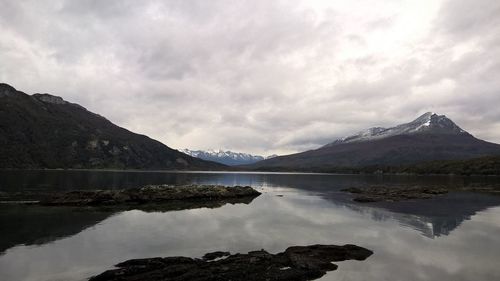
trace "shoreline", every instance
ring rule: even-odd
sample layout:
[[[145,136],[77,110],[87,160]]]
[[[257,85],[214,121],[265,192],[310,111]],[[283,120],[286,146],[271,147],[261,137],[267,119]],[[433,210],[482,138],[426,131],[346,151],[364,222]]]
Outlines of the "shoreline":
[[[429,176],[464,177],[476,177],[493,178],[500,177],[500,175],[492,174],[480,175],[482,174],[474,174],[468,175],[448,173],[449,174],[441,173],[422,174],[420,173],[365,173],[367,172],[359,173],[343,173],[325,172],[303,171],[289,171],[241,170],[171,170],[125,169],[65,169],[61,168],[49,169],[19,169],[0,169],[0,172],[7,172],[14,171],[12,172],[29,171],[47,171],[51,172],[58,171],[67,171],[71,172],[75,171],[94,172],[114,172],[147,173],[174,173],[197,174],[195,173],[204,174],[262,174],[291,175],[295,174],[302,175],[322,175],[345,176],[412,176],[425,177]]]

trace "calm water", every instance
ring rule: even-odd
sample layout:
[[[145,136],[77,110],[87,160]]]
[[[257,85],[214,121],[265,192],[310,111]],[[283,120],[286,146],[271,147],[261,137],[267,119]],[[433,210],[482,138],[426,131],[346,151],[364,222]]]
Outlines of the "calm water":
[[[191,173],[60,171],[44,171],[0,172],[0,192],[14,192],[20,190],[65,190],[91,188],[123,188],[162,183],[176,184],[195,183],[203,184],[252,185],[264,193],[249,204],[228,204],[218,208],[200,208],[180,211],[160,212],[135,210],[115,211],[100,209],[88,209],[23,206],[0,204],[0,281],[33,280],[82,280],[110,268],[116,263],[133,258],[177,255],[199,257],[210,251],[246,252],[263,248],[271,252],[279,252],[292,245],[353,243],[373,250],[375,254],[364,262],[352,261],[340,262],[338,270],[327,274],[323,280],[500,280],[500,196],[469,193],[453,193],[430,200],[397,203],[357,204],[339,189],[351,186],[416,184],[427,185],[441,185],[500,184],[500,178],[425,177],[282,174]]]

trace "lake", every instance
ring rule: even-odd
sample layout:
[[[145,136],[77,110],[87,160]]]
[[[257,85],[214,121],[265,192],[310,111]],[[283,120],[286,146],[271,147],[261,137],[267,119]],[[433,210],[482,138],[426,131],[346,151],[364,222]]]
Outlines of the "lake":
[[[339,269],[328,273],[321,280],[500,280],[500,196],[479,193],[455,192],[427,200],[415,200],[393,203],[354,203],[349,194],[339,191],[344,188],[377,185],[450,185],[455,186],[489,184],[500,184],[500,178],[490,177],[346,175],[308,174],[184,172],[92,171],[0,171],[0,192],[118,188],[136,187],[148,184],[201,184],[250,185],[263,193],[248,204],[227,204],[217,208],[198,208],[168,212],[150,211],[28,206],[0,203],[0,281],[34,281],[83,280],[128,259],[161,256],[183,256],[200,257],[208,252],[220,250],[235,253],[264,249],[273,253],[281,252],[289,246],[317,244],[355,244],[372,250],[374,254],[365,261],[338,261]]]

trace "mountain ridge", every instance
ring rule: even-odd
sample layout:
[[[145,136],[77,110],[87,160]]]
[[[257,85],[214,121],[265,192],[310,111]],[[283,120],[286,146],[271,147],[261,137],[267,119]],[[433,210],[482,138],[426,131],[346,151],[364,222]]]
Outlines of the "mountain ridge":
[[[380,127],[373,127],[363,130],[351,135],[338,139],[324,146],[329,146],[344,143],[367,141],[386,138],[391,136],[409,134],[429,133],[429,132],[441,134],[470,134],[462,129],[451,120],[444,115],[439,115],[433,112],[427,112],[412,121],[388,128]]]
[[[191,156],[195,157],[209,161],[213,161],[219,163],[231,166],[244,165],[251,164],[267,159],[278,156],[277,155],[273,155],[265,157],[258,155],[254,155],[247,153],[235,152],[228,150],[225,151],[220,149],[218,151],[210,149],[211,150],[198,150],[182,149],[178,151],[180,151]]]
[[[226,166],[216,163],[206,161],[186,155],[144,135],[137,134],[116,125],[99,114],[93,113],[81,106],[67,101],[60,97],[47,94],[37,94],[29,95],[16,89],[8,84],[0,83],[0,168],[29,169],[82,168],[151,169],[220,169]]]
[[[289,170],[294,168],[301,169],[332,167],[360,167],[374,165],[394,165],[413,164],[421,162],[439,160],[456,160],[495,155],[500,155],[500,145],[479,140],[461,128],[444,115],[439,115],[429,112],[410,122],[388,128],[374,127],[334,141],[317,149],[312,150],[261,161],[246,167],[252,169],[280,169]]]

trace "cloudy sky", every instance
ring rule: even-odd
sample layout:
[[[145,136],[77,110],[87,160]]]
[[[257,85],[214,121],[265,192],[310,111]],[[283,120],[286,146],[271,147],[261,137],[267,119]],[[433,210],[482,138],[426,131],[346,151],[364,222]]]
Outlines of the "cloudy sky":
[[[122,126],[157,139],[174,148],[213,149],[220,148],[266,155],[274,153],[282,154],[310,149],[327,143],[340,136],[371,126],[388,126],[408,121],[427,111],[445,114],[477,137],[500,143],[500,0],[439,0],[281,1],[258,0],[246,1],[192,1],[188,0],[150,1],[47,0],[19,1],[0,0],[0,81],[27,93],[46,92],[80,104]]]

